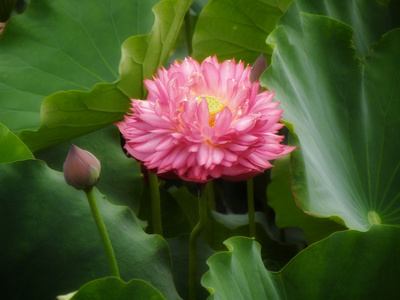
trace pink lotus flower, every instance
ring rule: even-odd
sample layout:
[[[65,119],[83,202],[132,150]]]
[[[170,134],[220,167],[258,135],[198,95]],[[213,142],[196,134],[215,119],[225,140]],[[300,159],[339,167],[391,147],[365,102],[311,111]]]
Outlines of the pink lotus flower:
[[[149,91],[147,101],[132,99],[133,113],[125,117],[124,121],[116,124],[126,140],[125,148],[134,157],[143,162],[146,167],[157,174],[169,175],[173,173],[185,180],[202,183],[219,177],[234,181],[247,180],[273,166],[269,161],[291,152],[295,147],[280,145],[283,137],[276,134],[284,125],[277,122],[281,119],[282,110],[276,108],[279,103],[271,101],[274,94],[267,91],[258,94],[260,82],[250,83],[251,66],[244,67],[244,63],[240,62],[236,65],[234,60],[227,60],[220,64],[215,56],[206,58],[201,65],[194,59],[189,58],[180,63],[176,61],[168,70],[163,68],[158,70],[158,77],[154,75],[153,80],[145,80],[144,84]]]

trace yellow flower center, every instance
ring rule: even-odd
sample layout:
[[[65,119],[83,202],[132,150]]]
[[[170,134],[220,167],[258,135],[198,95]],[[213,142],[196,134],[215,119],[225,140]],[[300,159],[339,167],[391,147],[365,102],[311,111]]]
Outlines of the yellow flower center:
[[[195,99],[199,102],[201,102],[204,98],[207,102],[210,115],[210,126],[213,127],[215,123],[215,122],[214,118],[216,114],[222,110],[225,106],[221,101],[219,98],[213,96],[207,95],[202,95],[198,97]]]

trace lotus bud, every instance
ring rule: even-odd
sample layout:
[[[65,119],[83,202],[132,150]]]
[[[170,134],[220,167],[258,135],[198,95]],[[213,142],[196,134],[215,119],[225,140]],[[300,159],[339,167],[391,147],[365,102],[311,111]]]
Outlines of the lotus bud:
[[[252,66],[251,74],[251,78],[250,79],[253,84],[255,81],[259,81],[260,78],[263,73],[267,68],[267,62],[264,53],[264,51],[257,59]]]
[[[70,150],[66,159],[63,166],[64,177],[67,183],[68,184],[79,190],[88,190],[97,184],[99,178],[101,166],[99,160],[91,153],[76,146],[71,144]]]
[[[6,23],[4,23],[0,22],[0,36],[1,36]]]

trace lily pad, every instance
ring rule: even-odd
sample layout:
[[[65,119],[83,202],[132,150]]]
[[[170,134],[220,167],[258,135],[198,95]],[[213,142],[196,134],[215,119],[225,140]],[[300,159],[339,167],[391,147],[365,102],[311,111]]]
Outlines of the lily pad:
[[[140,279],[134,279],[126,283],[117,278],[109,278],[99,279],[88,283],[81,287],[77,293],[73,296],[72,300],[85,300],[89,299],[104,300],[114,299],[123,300],[137,299],[138,300],[165,300],[161,293],[150,284]]]
[[[120,78],[117,82],[110,84],[100,83],[88,92],[69,91],[52,95],[44,101],[41,110],[41,120],[40,127],[37,131],[25,130],[20,133],[21,139],[34,151],[46,148],[53,145],[85,134],[106,126],[122,119],[124,114],[129,111],[130,102],[129,98],[143,99],[145,95],[143,79],[148,78],[160,67],[166,62],[179,32],[184,17],[191,4],[192,0],[163,0],[153,8],[156,16],[153,28],[150,34],[133,36],[125,41],[122,46],[122,55],[119,67]]]
[[[197,22],[193,38],[193,55],[196,59],[203,60],[205,57],[216,54],[220,60],[230,59],[234,58],[238,61],[243,60],[248,63],[253,63],[261,52],[265,52],[268,62],[273,49],[265,43],[266,38],[274,28],[279,18],[293,0],[276,1],[272,0],[251,1],[241,0],[237,0],[233,2],[229,0],[220,0],[218,1],[210,1],[204,8],[201,13]]]
[[[308,214],[298,207],[294,196],[290,182],[290,164],[291,156],[285,156],[274,161],[274,167],[271,172],[271,182],[268,186],[267,192],[268,196],[268,204],[275,210],[275,221],[277,226],[281,228],[297,227],[303,230],[309,243],[313,243],[326,237],[336,231],[348,229],[345,226],[341,225],[329,218],[316,217]],[[295,152],[300,151],[297,148]]]
[[[303,209],[318,216],[339,216],[349,228],[366,231],[373,223],[400,225],[400,163],[396,149],[400,148],[400,141],[397,136],[400,129],[400,79],[399,75],[400,61],[396,51],[400,46],[400,29],[394,29],[385,34],[380,41],[374,44],[372,53],[364,58],[358,58],[353,37],[360,33],[371,37],[369,30],[374,26],[361,23],[354,29],[340,21],[327,17],[289,9],[288,14],[298,13],[298,18],[290,17],[283,17],[277,28],[268,39],[268,43],[276,44],[270,68],[264,73],[263,82],[272,90],[276,91],[275,100],[281,102],[284,119],[292,124],[299,139],[299,145],[304,161],[297,165],[299,170],[293,178],[293,187],[298,202]],[[370,12],[375,5],[364,1],[363,12]],[[356,1],[347,1],[347,12]],[[391,15],[387,11],[377,10],[377,14]],[[358,21],[369,22],[364,17]]]
[[[113,82],[119,78],[118,69],[121,56],[121,45],[129,36],[149,33],[155,18],[151,9],[158,1],[154,0],[128,0],[116,1],[108,0],[100,2],[95,0],[80,1],[76,0],[65,1],[59,0],[44,0],[42,1],[32,1],[24,13],[9,19],[0,40],[0,110],[2,121],[10,130],[16,133],[22,129],[38,129],[40,121],[40,110],[41,104],[46,97],[56,92],[69,90],[90,91],[95,84],[102,82]]]
[[[35,159],[32,153],[26,145],[13,133],[4,125],[0,122],[0,163],[9,163],[17,161],[31,159]]]
[[[202,284],[211,294],[210,299],[236,299],[240,300],[259,299],[326,299],[334,297],[340,299],[363,299],[396,298],[398,291],[397,273],[400,266],[400,228],[394,226],[374,225],[368,232],[361,232],[354,230],[338,232],[323,240],[310,246],[295,257],[278,273],[268,271],[263,265],[260,254],[260,245],[252,239],[241,237],[233,237],[225,242],[229,252],[216,253],[207,262],[211,269],[202,277]]]

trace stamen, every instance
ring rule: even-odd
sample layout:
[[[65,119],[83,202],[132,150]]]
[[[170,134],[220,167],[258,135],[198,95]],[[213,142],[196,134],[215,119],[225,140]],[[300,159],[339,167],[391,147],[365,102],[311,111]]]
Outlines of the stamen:
[[[213,127],[215,123],[215,122],[214,118],[216,114],[222,110],[225,106],[221,101],[219,98],[213,96],[207,95],[202,95],[198,97],[195,99],[199,102],[200,102],[204,99],[206,100],[208,105],[210,116],[210,126]]]

